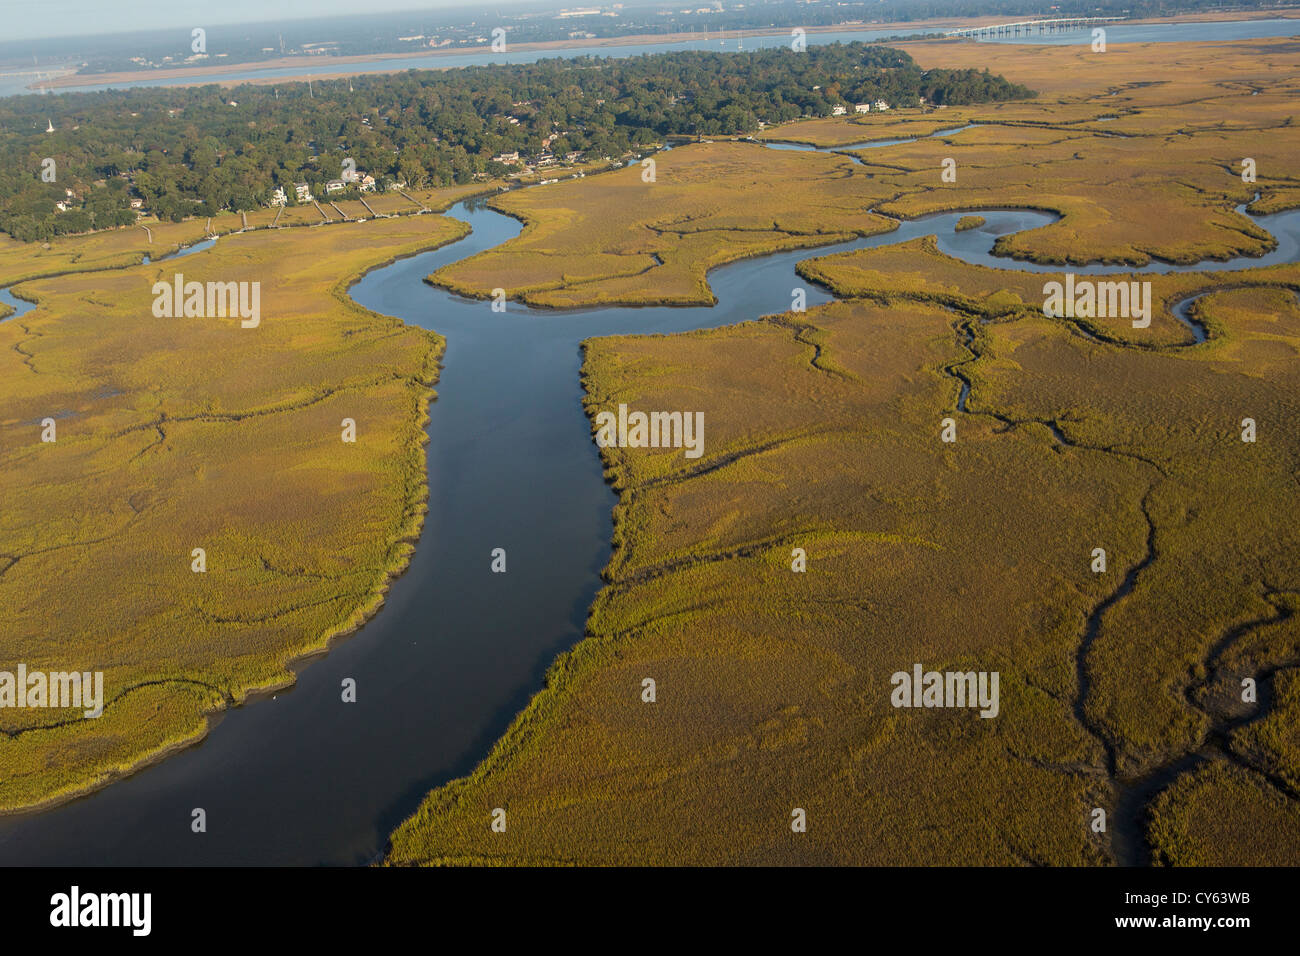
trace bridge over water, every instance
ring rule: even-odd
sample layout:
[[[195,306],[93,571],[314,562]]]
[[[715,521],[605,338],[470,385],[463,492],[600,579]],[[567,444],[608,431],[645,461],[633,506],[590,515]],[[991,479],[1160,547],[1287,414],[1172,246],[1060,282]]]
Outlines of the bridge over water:
[[[1039,35],[1076,30],[1082,30],[1097,24],[1124,20],[1124,17],[1068,17],[1031,20],[964,28],[945,32],[944,37],[973,37],[977,38]]]

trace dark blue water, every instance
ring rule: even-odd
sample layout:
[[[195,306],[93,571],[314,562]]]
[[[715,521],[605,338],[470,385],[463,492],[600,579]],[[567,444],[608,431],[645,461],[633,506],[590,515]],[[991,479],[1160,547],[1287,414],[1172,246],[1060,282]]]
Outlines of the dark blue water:
[[[100,792],[49,811],[0,819],[0,864],[358,864],[377,858],[394,826],[415,810],[427,790],[473,769],[538,687],[550,661],[579,640],[610,549],[614,496],[606,485],[581,402],[580,343],[588,337],[623,333],[670,333],[740,322],[789,309],[793,288],[806,288],[809,308],[831,299],[796,276],[795,263],[813,255],[890,244],[935,233],[941,249],[964,260],[1004,268],[1025,266],[988,255],[997,236],[1042,226],[1055,217],[1031,210],[989,210],[980,229],[953,232],[961,213],[947,213],[905,223],[887,235],[734,263],[709,275],[719,306],[688,308],[610,308],[562,312],[529,309],[513,303],[497,314],[487,302],[459,298],[422,281],[439,267],[517,236],[519,223],[471,202],[450,211],[474,229],[464,240],[372,271],[350,290],[363,306],[442,333],[448,344],[428,432],[429,513],[408,572],[394,583],[383,609],[361,631],[303,670],[294,689],[224,714],[207,740]],[[1294,251],[1300,212],[1264,220],[1284,225]],[[358,682],[358,703],[342,704],[339,684],[349,676]],[[207,811],[208,833],[190,833],[190,813],[197,806]],[[506,548],[508,573],[490,573],[490,552]]]
[[[516,220],[462,203],[450,212],[472,225],[473,233],[455,245],[403,260],[371,273],[351,290],[360,304],[446,335],[445,364],[430,413],[428,457],[430,504],[423,535],[407,573],[395,583],[381,612],[356,635],[304,670],[294,690],[228,712],[206,741],[104,790],[57,809],[0,820],[0,864],[362,863],[377,856],[392,828],[413,811],[428,788],[471,770],[539,686],[548,663],[579,640],[610,549],[614,496],[606,485],[581,402],[579,342],[590,336],[629,332],[676,332],[737,322],[788,309],[804,250],[733,264],[711,274],[719,307],[606,309],[558,313],[510,305],[506,313],[494,313],[487,302],[460,299],[421,281],[440,266],[516,236]],[[895,242],[938,230],[951,236],[956,214],[904,225],[897,233],[832,247],[824,251]],[[1049,220],[1040,212],[989,214],[992,229],[1016,230]],[[342,705],[338,688],[344,676],[358,680],[358,703]],[[489,554],[496,546],[507,549],[508,573],[491,574]],[[190,810],[207,810],[208,834],[189,833]],[[806,295],[810,307],[830,299],[815,287]]]

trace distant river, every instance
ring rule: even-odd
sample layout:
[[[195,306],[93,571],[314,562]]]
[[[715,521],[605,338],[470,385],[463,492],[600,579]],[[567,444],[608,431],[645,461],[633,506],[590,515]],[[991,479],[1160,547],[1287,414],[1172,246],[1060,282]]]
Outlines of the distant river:
[[[1244,39],[1300,36],[1300,19],[1261,19],[1262,20],[1149,24],[1106,23],[1097,25],[1105,28],[1107,44],[1158,42],[1227,42]],[[980,42],[1047,44],[1052,45],[1091,44],[1091,26],[1082,30],[1053,34],[988,38]],[[1006,18],[1010,21],[1022,18]]]
[[[527,63],[550,57],[572,58],[585,55],[619,57],[683,50],[734,51],[789,46],[789,30],[769,36],[719,39],[718,34],[696,40],[656,44],[634,44],[493,53],[487,51],[339,63],[323,56],[319,62],[290,68],[248,70],[212,76],[210,83],[288,77],[369,73],[392,70],[427,69],[499,63]],[[1215,41],[1300,35],[1300,20],[1277,19],[1222,22],[1138,25],[1106,24],[1108,43],[1163,41]],[[854,30],[807,34],[807,43],[814,45],[842,42],[879,40],[901,35],[896,30]],[[1082,44],[1092,42],[1089,29],[1041,37],[1034,36],[991,41],[1060,44]],[[127,84],[93,84],[61,88],[61,91],[93,91],[138,86],[165,86],[195,82],[191,79],[150,79]],[[24,87],[34,78],[28,76],[20,80],[0,79],[0,95],[27,92]]]
[[[607,487],[582,403],[580,343],[593,336],[678,332],[733,324],[789,309],[793,288],[806,288],[809,308],[830,301],[832,296],[795,275],[795,263],[812,256],[886,245],[934,234],[942,251],[967,261],[1006,269],[1026,266],[988,255],[996,237],[1048,224],[1055,216],[1028,210],[984,210],[985,226],[955,233],[959,212],[923,217],[885,235],[747,260],[718,268],[708,275],[718,306],[535,310],[510,302],[506,313],[427,285],[423,277],[450,263],[503,243],[519,233],[520,223],[474,202],[462,202],[448,213],[472,226],[472,233],[453,244],[375,269],[352,287],[351,296],[363,306],[443,334],[448,343],[428,429],[429,512],[408,572],[394,582],[381,611],[355,635],[303,670],[294,689],[223,714],[205,742],[87,797],[49,811],[0,819],[0,865],[361,864],[378,858],[392,829],[413,812],[430,789],[473,770],[542,683],[544,671],[559,653],[578,643],[610,553],[615,494]],[[1300,212],[1256,220],[1285,237],[1286,256],[1296,257]],[[188,829],[195,806],[207,811],[208,833],[196,836]],[[341,704],[339,686],[346,676],[357,680],[358,702]],[[507,574],[490,573],[490,551],[507,550]],[[1262,264],[1256,259],[1235,261],[1237,267]],[[1083,266],[1076,273],[1117,271]]]

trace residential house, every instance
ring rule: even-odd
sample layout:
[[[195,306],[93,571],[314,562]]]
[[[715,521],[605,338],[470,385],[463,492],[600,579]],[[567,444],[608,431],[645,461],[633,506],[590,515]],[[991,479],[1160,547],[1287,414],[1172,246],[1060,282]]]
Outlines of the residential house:
[[[870,103],[860,103],[854,105],[854,112],[857,114],[864,114],[870,112]]]
[[[305,182],[294,184],[297,201],[301,203],[310,202],[315,200],[310,191],[309,185]]]

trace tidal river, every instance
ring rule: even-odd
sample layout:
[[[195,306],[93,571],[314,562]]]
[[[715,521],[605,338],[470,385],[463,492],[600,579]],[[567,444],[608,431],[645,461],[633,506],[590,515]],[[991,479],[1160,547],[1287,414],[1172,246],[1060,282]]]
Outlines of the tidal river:
[[[334,57],[318,57],[319,62],[271,69],[252,64],[236,72],[167,79],[150,78],[144,73],[125,83],[95,83],[95,74],[84,75],[85,84],[60,88],[60,92],[92,92],[141,86],[162,86],[222,82],[268,81],[278,78],[336,77],[368,73],[507,63],[531,63],[542,59],[590,56],[617,58],[689,50],[720,52],[790,47],[791,31],[785,28],[764,36],[743,37],[702,34],[694,39],[656,43],[622,43],[605,46],[582,45],[534,50],[511,49],[502,54],[483,49],[352,62],[336,62]],[[1288,37],[1300,34],[1300,21],[1289,19],[1259,19],[1253,20],[1143,24],[1105,23],[1108,43],[1167,42],[1221,42],[1255,38]],[[945,28],[906,25],[890,29],[847,29],[840,31],[807,33],[806,42],[811,45],[879,41],[915,33],[942,32]],[[1092,39],[1090,28],[1050,34],[989,38],[985,42],[1090,46]],[[41,89],[45,71],[0,74],[0,96],[28,93]]]
[[[941,249],[964,260],[1002,268],[1021,266],[988,254],[997,236],[1045,225],[1054,217],[1032,211],[984,210],[985,226],[955,234],[958,212],[907,222],[888,235],[733,263],[709,275],[718,306],[614,308],[557,312],[510,304],[502,314],[424,283],[433,270],[517,236],[520,223],[471,201],[449,211],[474,231],[454,244],[370,272],[350,290],[359,304],[445,335],[448,345],[428,428],[429,512],[408,571],[393,584],[382,610],[360,632],[302,670],[294,689],[223,714],[206,741],[88,797],[49,811],[0,819],[0,864],[362,864],[380,857],[390,830],[416,808],[427,790],[473,769],[535,691],[554,656],[578,642],[611,547],[613,494],[607,486],[581,403],[580,343],[589,337],[628,333],[670,333],[730,324],[789,309],[792,289],[809,285],[793,271],[801,258],[937,235]],[[1281,248],[1269,258],[1205,264],[1203,268],[1247,267],[1296,256],[1300,212],[1258,219],[1279,236]],[[349,676],[357,680],[357,703],[340,702],[340,682]],[[490,573],[490,551],[506,548],[508,573]],[[190,833],[191,810],[206,809],[208,833]],[[824,289],[808,288],[808,306],[830,301]],[[1084,267],[1077,273],[1126,271]]]

